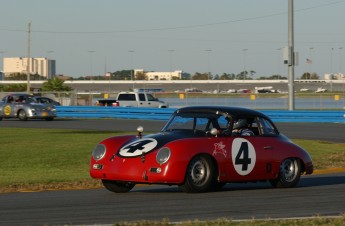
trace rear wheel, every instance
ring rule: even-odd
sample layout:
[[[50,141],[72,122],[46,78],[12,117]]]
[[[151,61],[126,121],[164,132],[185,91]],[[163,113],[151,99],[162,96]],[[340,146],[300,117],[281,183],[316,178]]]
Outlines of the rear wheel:
[[[281,164],[279,174],[277,179],[271,180],[270,179],[270,183],[275,187],[280,188],[288,188],[295,187],[298,182],[299,182],[301,174],[301,164],[299,160],[293,158],[289,158],[284,160]]]
[[[135,185],[135,184],[127,182],[120,182],[116,181],[102,180],[102,182],[105,188],[110,191],[112,192],[121,193],[125,193],[131,190]]]
[[[192,193],[197,192],[206,192],[211,190],[216,184],[216,177],[217,179],[216,171],[215,167],[210,157],[208,156],[195,156],[191,161],[188,166],[186,174],[185,181],[183,185],[180,185],[180,189],[183,191]]]
[[[18,118],[22,121],[27,121],[28,120],[27,115],[25,111],[26,110],[20,110],[18,113]]]

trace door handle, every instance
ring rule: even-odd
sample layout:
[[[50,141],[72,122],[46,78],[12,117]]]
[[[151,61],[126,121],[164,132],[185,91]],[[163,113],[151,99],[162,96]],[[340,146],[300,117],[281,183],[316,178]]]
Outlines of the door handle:
[[[265,146],[264,148],[265,150],[272,149],[272,146]]]

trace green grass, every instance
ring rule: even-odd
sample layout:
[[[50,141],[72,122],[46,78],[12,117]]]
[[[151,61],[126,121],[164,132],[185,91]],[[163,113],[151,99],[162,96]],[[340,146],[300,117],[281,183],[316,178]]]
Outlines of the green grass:
[[[61,182],[74,183],[91,179],[88,174],[91,152],[94,146],[101,140],[113,135],[113,132],[85,131],[49,129],[29,129],[7,128],[0,129],[0,142],[1,146],[0,157],[1,161],[0,168],[0,188],[12,186],[17,187],[25,187],[26,185],[41,184],[55,184]]]
[[[329,218],[319,217],[304,219],[290,219],[274,220],[270,219],[264,220],[254,220],[256,219],[245,221],[234,221],[223,219],[212,221],[199,221],[197,220],[178,223],[178,225],[185,226],[301,226],[299,225],[308,226],[316,226],[320,225],[325,226],[341,226],[345,225],[345,215],[333,218]],[[134,223],[128,222],[123,222],[114,224],[114,226],[149,226],[153,225],[158,226],[165,226],[176,225],[168,221],[157,222],[153,221],[143,221]]]
[[[92,150],[96,144],[105,138],[123,133],[77,130],[47,129],[15,128],[1,128],[0,133],[0,192],[23,190],[27,189],[34,190],[79,187],[89,187],[98,186],[99,182],[90,178],[89,173],[89,164]],[[306,140],[293,140],[299,145],[306,149],[311,154],[316,169],[323,169],[331,167],[343,167],[345,164],[345,144],[339,144],[326,142]]]

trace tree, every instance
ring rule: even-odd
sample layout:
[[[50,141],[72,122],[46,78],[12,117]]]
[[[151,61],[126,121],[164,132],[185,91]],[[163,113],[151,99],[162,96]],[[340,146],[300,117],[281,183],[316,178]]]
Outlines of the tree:
[[[3,92],[25,92],[27,89],[27,84],[10,84],[8,85],[0,86],[0,91]]]
[[[141,72],[137,72],[139,73],[136,73],[135,78],[135,80],[147,80],[147,75],[146,77],[145,73]]]
[[[234,80],[235,78],[235,74],[230,74],[224,73],[220,76],[220,80]]]
[[[208,80],[209,78],[209,74],[207,73],[201,73],[197,72],[192,76],[192,80]]]
[[[50,79],[42,84],[42,91],[71,91],[72,89],[71,87],[64,85],[64,80],[57,78],[59,77],[53,77],[55,78]]]
[[[306,72],[301,76],[301,79],[307,79],[318,80],[319,78],[319,77],[316,73],[312,73]]]

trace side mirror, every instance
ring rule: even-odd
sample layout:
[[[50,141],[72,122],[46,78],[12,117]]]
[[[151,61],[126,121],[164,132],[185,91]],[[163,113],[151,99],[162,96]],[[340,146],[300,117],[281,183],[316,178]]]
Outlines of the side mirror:
[[[137,135],[140,139],[142,137],[142,133],[144,130],[145,129],[141,126],[138,126],[137,129],[138,135]]]

